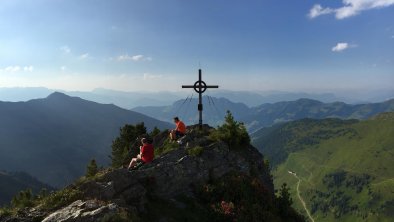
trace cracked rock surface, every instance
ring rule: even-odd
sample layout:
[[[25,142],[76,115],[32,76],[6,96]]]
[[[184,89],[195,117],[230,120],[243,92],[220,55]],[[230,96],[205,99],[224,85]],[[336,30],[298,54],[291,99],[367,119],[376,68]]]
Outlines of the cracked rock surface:
[[[116,205],[112,203],[105,205],[101,204],[97,201],[91,200],[84,201],[78,200],[71,204],[51,214],[45,218],[42,222],[64,222],[73,221],[77,222],[90,221],[97,221],[107,214],[113,212],[117,209]]]

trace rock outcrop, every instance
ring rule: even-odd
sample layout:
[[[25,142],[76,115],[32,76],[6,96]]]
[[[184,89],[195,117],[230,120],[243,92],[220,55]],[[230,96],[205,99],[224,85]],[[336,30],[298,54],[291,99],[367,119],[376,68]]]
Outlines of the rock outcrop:
[[[85,198],[99,198],[106,201],[114,201],[120,205],[135,206],[138,210],[143,211],[146,201],[147,195],[155,196],[165,199],[172,199],[180,195],[184,195],[192,197],[196,186],[200,185],[234,171],[249,174],[253,171],[267,188],[273,194],[273,187],[269,172],[265,169],[262,156],[256,149],[251,146],[247,147],[243,150],[238,152],[230,151],[229,147],[223,142],[213,142],[205,137],[198,137],[191,132],[186,137],[181,140],[182,144],[178,148],[159,157],[152,162],[141,167],[137,170],[128,171],[127,169],[119,169],[108,173],[98,181],[91,181],[82,185],[80,188],[85,195]],[[199,146],[203,148],[200,154],[193,155],[189,154],[191,149],[195,148]],[[206,146],[200,146],[202,144],[206,144]]]
[[[78,200],[71,204],[51,214],[45,218],[42,222],[74,221],[77,222],[97,221],[107,215],[116,213],[117,205],[113,203],[107,204],[100,203],[99,201],[93,200],[84,201]]]

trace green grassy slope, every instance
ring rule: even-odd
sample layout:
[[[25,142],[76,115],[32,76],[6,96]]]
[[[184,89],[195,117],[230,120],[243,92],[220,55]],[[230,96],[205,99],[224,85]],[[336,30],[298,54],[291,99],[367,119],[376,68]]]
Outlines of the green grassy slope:
[[[299,189],[300,193],[313,217],[317,221],[392,221],[394,217],[394,113],[385,113],[371,119],[363,121],[319,120],[303,120],[285,124],[275,129],[269,129],[270,133],[254,134],[254,143],[270,160],[273,164],[274,183],[276,187],[283,183],[290,184],[292,195],[296,208],[304,211],[296,192],[298,178],[301,180]],[[298,177],[289,173],[288,171],[294,171]]]

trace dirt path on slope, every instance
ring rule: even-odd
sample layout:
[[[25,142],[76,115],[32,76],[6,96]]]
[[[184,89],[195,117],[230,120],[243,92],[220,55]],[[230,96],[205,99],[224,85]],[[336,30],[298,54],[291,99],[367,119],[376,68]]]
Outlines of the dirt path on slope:
[[[312,222],[315,222],[308,209],[307,209],[305,201],[303,200],[300,194],[299,188],[300,182],[301,184],[301,179],[295,174],[297,173],[288,172],[298,179],[297,186],[296,191],[297,189],[297,195],[303,206],[303,207],[305,210],[309,218]]]

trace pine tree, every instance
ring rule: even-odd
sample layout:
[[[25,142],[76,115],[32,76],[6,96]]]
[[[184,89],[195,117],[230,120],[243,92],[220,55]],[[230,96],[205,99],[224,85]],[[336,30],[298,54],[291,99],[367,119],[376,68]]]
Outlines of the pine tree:
[[[286,183],[283,183],[279,192],[279,198],[283,205],[283,206],[290,207],[292,205],[293,201],[292,199],[289,191],[290,189],[288,188]]]
[[[155,126],[153,130],[151,132],[149,136],[152,138],[153,138],[159,134],[160,134],[161,130],[160,132],[160,129],[159,129]]]
[[[291,206],[293,202],[289,191],[290,189],[288,188],[286,183],[283,183],[279,191],[278,204],[278,208],[283,216],[288,216],[290,212],[291,214],[292,209]]]
[[[31,189],[26,189],[28,190],[20,191],[19,194],[13,197],[11,203],[12,207],[18,208],[22,208],[29,207],[33,205],[34,196]]]
[[[122,166],[126,164],[130,161],[132,157],[136,156],[139,153],[140,137],[144,136],[147,132],[143,122],[136,125],[131,125],[127,124],[120,129],[120,135],[113,141],[112,146],[112,153],[111,157],[112,161],[112,166],[116,168]]]
[[[86,177],[90,178],[88,177],[92,177],[96,175],[98,171],[98,169],[95,159],[92,159],[88,165],[87,164]]]
[[[219,126],[217,130],[213,133],[212,138],[217,139],[224,141],[230,148],[231,149],[236,149],[241,148],[250,144],[250,138],[245,127],[243,123],[239,122],[236,121],[230,111],[228,110],[226,115],[225,117],[225,121],[222,126]]]

